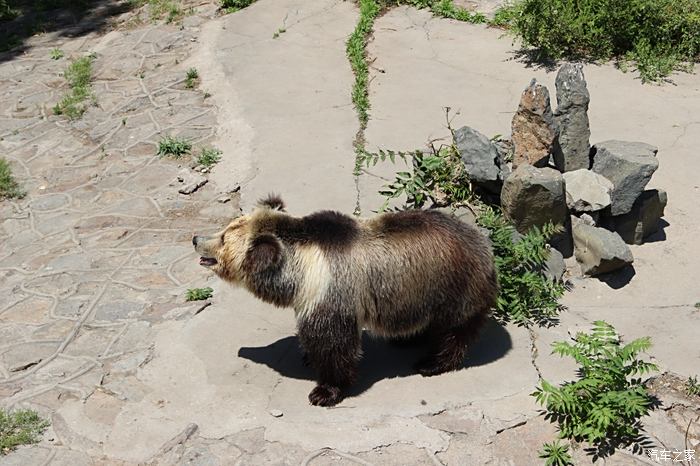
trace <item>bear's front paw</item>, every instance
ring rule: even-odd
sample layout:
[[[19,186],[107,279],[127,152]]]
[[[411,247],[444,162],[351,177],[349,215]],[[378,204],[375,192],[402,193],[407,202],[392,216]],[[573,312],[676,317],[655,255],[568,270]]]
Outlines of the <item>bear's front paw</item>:
[[[439,365],[432,359],[426,359],[421,361],[414,365],[415,370],[419,373],[424,377],[429,377],[441,374],[447,371]]]
[[[342,400],[341,390],[339,387],[326,384],[319,384],[309,393],[309,400],[312,405],[321,406],[334,406]]]

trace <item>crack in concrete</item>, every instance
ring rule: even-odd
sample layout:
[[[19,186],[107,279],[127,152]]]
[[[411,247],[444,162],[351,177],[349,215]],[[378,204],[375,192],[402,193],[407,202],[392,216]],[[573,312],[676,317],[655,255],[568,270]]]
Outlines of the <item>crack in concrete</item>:
[[[537,336],[534,330],[530,327],[528,327],[528,332],[530,340],[530,355],[531,363],[535,370],[538,376],[538,379],[541,380],[543,379],[541,371],[537,363],[538,349],[536,344]]]

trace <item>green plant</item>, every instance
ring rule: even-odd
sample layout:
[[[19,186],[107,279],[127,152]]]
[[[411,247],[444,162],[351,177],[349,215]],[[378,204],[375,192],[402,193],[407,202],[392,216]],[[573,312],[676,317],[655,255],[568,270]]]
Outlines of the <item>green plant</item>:
[[[26,193],[22,190],[17,182],[13,177],[9,163],[4,159],[0,157],[0,199],[20,198],[24,197]]]
[[[559,437],[581,442],[585,441],[592,445],[595,458],[609,456],[618,448],[625,447],[639,440],[641,425],[640,418],[648,414],[653,405],[654,400],[645,387],[641,379],[633,377],[657,370],[655,364],[638,359],[639,354],[651,348],[650,337],[639,338],[623,346],[613,326],[603,321],[595,321],[591,334],[579,332],[574,339],[574,344],[562,341],[553,343],[553,353],[573,358],[579,365],[577,381],[563,383],[559,388],[543,379],[532,395],[546,410],[546,418],[559,424]]]
[[[549,279],[543,275],[542,271],[550,253],[547,241],[561,229],[549,223],[540,228],[534,227],[524,235],[519,236],[513,226],[496,209],[486,206],[482,206],[477,217],[477,224],[489,230],[493,247],[500,289],[494,317],[503,322],[513,322],[519,325],[549,325],[555,322],[562,306],[558,301],[565,291],[564,284]]]
[[[0,0],[0,21],[5,21],[10,20],[14,18],[18,15],[18,11],[13,8],[10,3],[6,0]]]
[[[686,383],[686,393],[691,396],[700,396],[700,384],[698,381],[697,376],[692,376],[694,377],[689,377]]]
[[[129,5],[133,8],[137,8],[148,4],[148,13],[151,20],[158,20],[164,17],[166,18],[166,22],[169,23],[181,18],[184,14],[180,6],[179,0],[129,0]]]
[[[213,289],[209,287],[205,288],[198,288],[188,289],[186,295],[186,301],[197,301],[209,299],[213,296]]]
[[[185,87],[189,89],[190,89],[194,88],[199,76],[197,69],[193,68],[189,68],[186,73]]]
[[[273,34],[272,38],[275,39],[279,38],[279,37],[281,34],[286,32],[286,28],[280,28]]]
[[[54,60],[58,60],[62,58],[64,54],[62,50],[58,48],[54,48],[50,50],[50,58]]]
[[[483,14],[476,12],[472,12],[460,6],[455,6],[452,0],[394,0],[393,3],[398,4],[405,4],[413,6],[420,9],[429,9],[435,15],[441,17],[465,22],[476,23],[485,23],[487,20]]]
[[[53,109],[54,113],[58,115],[64,114],[71,119],[75,119],[81,117],[87,108],[86,101],[94,102],[94,98],[91,87],[92,65],[94,58],[93,54],[80,58],[72,62],[64,73],[65,78],[69,84],[70,90]]]
[[[573,466],[572,456],[568,453],[569,445],[561,444],[559,440],[555,440],[553,443],[543,443],[543,450],[539,453],[539,457],[546,460],[545,462],[545,466]]]
[[[221,5],[222,3],[222,8],[229,12],[234,12],[240,10],[249,6],[257,0],[222,0]]]
[[[161,157],[169,156],[173,158],[180,158],[185,155],[189,154],[192,148],[192,144],[186,139],[169,136],[165,136],[161,141],[159,141],[157,154]]]
[[[210,167],[220,161],[222,153],[222,151],[218,149],[214,148],[203,148],[200,154],[197,159],[197,164],[207,167]]]
[[[634,62],[643,81],[651,81],[661,79],[676,70],[690,70],[691,64],[700,58],[700,3],[695,0],[630,0],[621,2],[616,0],[521,0],[499,10],[494,21],[509,27],[515,35],[521,38],[525,46],[535,48],[535,59],[557,59],[561,58],[603,60],[617,59]]]
[[[19,410],[12,412],[8,412],[0,408],[0,456],[8,453],[20,445],[36,443],[39,441],[39,437],[48,426],[48,422],[40,417],[35,411],[29,410]]]
[[[443,145],[439,147],[431,146],[431,153],[426,154],[418,150],[410,153],[381,150],[377,153],[369,153],[363,150],[358,159],[358,163],[367,167],[374,166],[380,161],[388,160],[395,162],[397,156],[406,162],[410,162],[412,166],[412,171],[397,172],[394,182],[384,187],[379,193],[385,197],[385,201],[378,211],[386,210],[391,200],[405,195],[404,208],[422,208],[429,199],[436,206],[456,206],[468,202],[472,197],[471,185],[464,170],[458,153],[454,145]]]
[[[346,52],[350,62],[351,67],[355,76],[351,94],[352,100],[358,114],[360,122],[362,128],[366,127],[370,105],[368,94],[369,68],[366,58],[365,48],[373,27],[374,21],[380,10],[379,6],[375,0],[360,0],[360,18],[353,32],[350,36],[346,44]]]

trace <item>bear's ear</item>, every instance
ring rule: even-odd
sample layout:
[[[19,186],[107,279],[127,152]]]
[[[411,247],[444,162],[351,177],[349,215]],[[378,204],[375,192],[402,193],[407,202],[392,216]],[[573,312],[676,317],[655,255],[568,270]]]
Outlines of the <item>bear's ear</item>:
[[[285,205],[280,195],[275,194],[271,193],[265,198],[260,199],[257,206],[267,208],[284,212],[285,210]]]
[[[274,236],[270,234],[262,234],[254,239],[246,255],[245,262],[248,269],[255,273],[261,272],[276,266],[280,263],[282,256],[282,246],[279,240]]]

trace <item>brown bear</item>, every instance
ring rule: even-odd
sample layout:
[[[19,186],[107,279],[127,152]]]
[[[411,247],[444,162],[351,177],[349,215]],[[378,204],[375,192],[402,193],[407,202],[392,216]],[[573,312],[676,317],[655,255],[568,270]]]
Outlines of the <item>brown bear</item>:
[[[382,337],[408,337],[422,333],[427,337],[430,354],[416,366],[421,375],[430,376],[459,369],[463,364],[467,344],[476,336],[496,301],[498,285],[490,241],[475,228],[436,210],[413,210],[381,214],[369,219],[359,219],[332,211],[322,211],[300,218],[287,215],[280,197],[272,196],[260,201],[253,213],[235,218],[223,231],[211,236],[194,236],[193,243],[203,265],[228,282],[242,285],[260,299],[277,306],[295,308],[298,336],[307,361],[317,372],[317,385],[308,396],[312,405],[333,406],[343,399],[342,390],[355,381],[361,353],[361,336],[363,329]]]

